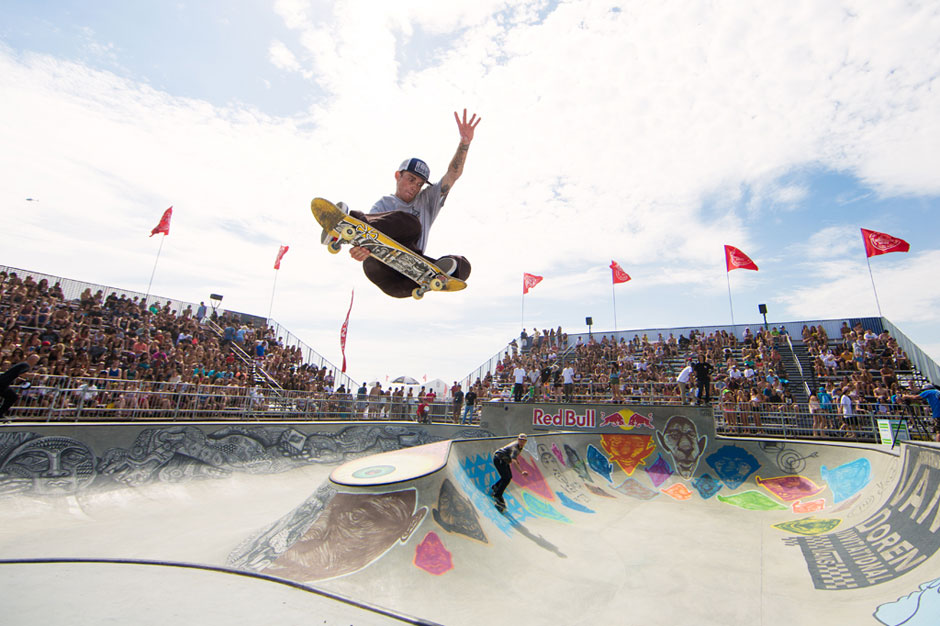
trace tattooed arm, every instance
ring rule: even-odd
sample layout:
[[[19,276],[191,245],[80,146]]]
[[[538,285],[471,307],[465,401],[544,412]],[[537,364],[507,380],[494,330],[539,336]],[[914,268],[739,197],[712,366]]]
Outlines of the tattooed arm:
[[[464,108],[462,120],[455,111],[454,116],[457,123],[460,136],[460,141],[457,150],[448,167],[447,171],[441,180],[441,192],[442,196],[446,196],[456,181],[461,176],[469,147],[474,135],[475,128],[482,119],[473,114],[468,122],[467,117],[467,112]]]

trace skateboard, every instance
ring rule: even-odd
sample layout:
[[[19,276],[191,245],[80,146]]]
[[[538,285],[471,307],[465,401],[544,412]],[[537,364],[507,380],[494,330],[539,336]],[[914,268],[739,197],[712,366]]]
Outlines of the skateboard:
[[[399,272],[416,283],[417,287],[412,292],[412,297],[420,300],[427,291],[458,291],[466,288],[466,283],[458,278],[447,275],[438,267],[420,255],[410,250],[371,226],[349,215],[329,201],[322,198],[314,198],[311,203],[311,210],[316,220],[332,238],[326,243],[328,251],[333,254],[339,253],[343,245],[362,246],[369,250],[372,257]]]

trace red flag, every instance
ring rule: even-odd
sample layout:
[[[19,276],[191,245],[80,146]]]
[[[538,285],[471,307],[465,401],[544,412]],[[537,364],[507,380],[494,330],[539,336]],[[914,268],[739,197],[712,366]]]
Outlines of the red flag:
[[[162,232],[165,236],[169,234],[171,216],[173,207],[171,205],[163,214],[159,223],[151,232],[150,237],[151,237]]]
[[[543,277],[527,273],[524,273],[523,286],[523,295],[527,294],[529,290],[533,288],[543,280]]]
[[[903,240],[884,233],[869,230],[862,228],[861,231],[865,246],[867,258],[868,257],[895,252],[908,252],[910,247],[909,243]]]
[[[278,270],[280,267],[280,263],[283,257],[287,252],[289,250],[289,246],[285,245],[281,245],[279,249],[274,266],[274,269]]]
[[[612,261],[610,267],[612,271],[612,276],[613,284],[617,284],[626,282],[632,279],[621,267],[616,261]]]
[[[758,267],[747,255],[737,248],[729,245],[725,245],[726,267],[728,272],[737,269],[745,269],[758,271]]]
[[[354,296],[354,288],[351,293],[351,298],[349,307],[346,318],[342,326],[340,338],[341,346],[341,351],[343,359],[341,372],[346,373],[346,361],[345,350],[349,318],[353,304]]]

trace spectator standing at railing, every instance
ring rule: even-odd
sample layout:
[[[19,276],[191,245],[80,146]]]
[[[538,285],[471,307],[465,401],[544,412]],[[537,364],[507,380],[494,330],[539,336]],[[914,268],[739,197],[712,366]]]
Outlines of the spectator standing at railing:
[[[513,371],[514,383],[512,391],[513,402],[521,402],[523,393],[524,384],[526,377],[526,369],[520,364],[516,365]]]
[[[18,395],[10,388],[16,380],[38,364],[40,359],[39,355],[34,353],[27,356],[25,360],[17,363],[0,375],[0,397],[2,397],[2,404],[0,404],[0,418],[3,418],[11,406],[16,402]]]
[[[694,370],[690,362],[687,360],[686,364],[677,376],[676,378],[676,382],[679,388],[680,396],[680,402],[683,403],[687,402],[690,398],[689,387],[692,375]]]
[[[853,429],[855,420],[855,409],[853,399],[850,394],[851,388],[847,386],[842,389],[839,403],[843,424],[849,428],[847,429]]]
[[[930,407],[932,415],[934,432],[934,440],[940,443],[940,392],[936,385],[927,385],[917,394],[906,394],[901,396],[902,400],[917,402],[922,401],[926,402]]]
[[[710,396],[711,376],[713,368],[705,357],[700,357],[693,367],[696,379],[697,393],[696,404],[700,404],[704,402],[707,405],[710,401]]]
[[[460,423],[462,425],[466,424],[468,425],[472,423],[475,404],[477,398],[477,394],[474,387],[471,387],[464,396],[464,408]]]
[[[454,423],[458,423],[465,396],[460,384],[455,381],[455,382],[451,390],[452,402],[452,418]]]
[[[562,395],[565,402],[571,402],[572,398],[574,395],[574,369],[569,362],[561,372],[562,386]]]

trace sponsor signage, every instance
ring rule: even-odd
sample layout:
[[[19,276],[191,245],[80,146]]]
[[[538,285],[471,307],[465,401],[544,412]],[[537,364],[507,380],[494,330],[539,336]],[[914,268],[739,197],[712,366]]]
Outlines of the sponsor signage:
[[[572,409],[559,409],[557,413],[546,412],[539,408],[534,408],[532,414],[532,422],[533,426],[547,426],[569,428],[595,428],[597,424],[595,410],[591,409],[586,409],[583,413],[579,413]]]
[[[883,419],[879,418],[877,422],[879,436],[882,444],[893,446],[896,441],[910,440],[910,435],[906,420]]]
[[[840,590],[871,586],[896,578],[916,567],[932,556],[940,545],[940,454],[918,447],[910,446],[901,480],[887,503],[873,515],[861,523],[842,531],[824,535],[785,539],[788,545],[800,546],[814,584],[817,589]]]

